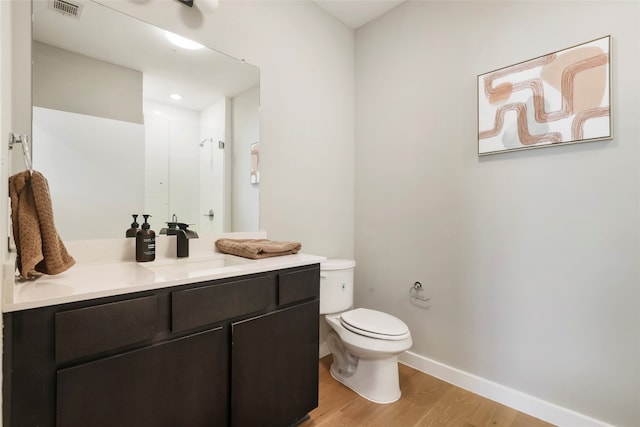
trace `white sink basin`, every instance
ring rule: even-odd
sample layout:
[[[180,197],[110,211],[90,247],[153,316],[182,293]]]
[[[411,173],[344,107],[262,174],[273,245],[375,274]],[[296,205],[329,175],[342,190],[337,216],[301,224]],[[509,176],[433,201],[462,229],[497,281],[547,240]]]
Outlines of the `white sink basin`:
[[[139,265],[151,271],[164,278],[175,277],[196,277],[213,274],[224,269],[234,268],[251,263],[252,260],[225,254],[216,254],[218,255],[203,257],[191,257],[159,260],[147,263],[139,263]]]

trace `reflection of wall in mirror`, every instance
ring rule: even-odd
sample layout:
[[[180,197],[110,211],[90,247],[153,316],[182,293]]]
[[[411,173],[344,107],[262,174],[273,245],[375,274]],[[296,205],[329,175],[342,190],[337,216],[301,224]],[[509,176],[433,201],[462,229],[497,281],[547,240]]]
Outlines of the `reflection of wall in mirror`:
[[[232,127],[233,141],[232,191],[231,192],[232,212],[231,231],[259,230],[259,185],[252,185],[247,177],[250,176],[251,166],[251,145],[260,140],[259,129],[259,87],[255,86],[232,98],[232,111],[233,123]]]
[[[199,166],[200,147],[198,146],[200,130],[199,113],[192,111],[146,100],[144,104],[145,120],[145,211],[155,217],[155,224],[158,229],[175,214],[179,221],[195,225],[199,217],[199,197],[200,189]]]
[[[63,240],[75,240],[124,237],[124,233],[133,213],[142,213],[144,197],[144,167],[141,161],[144,155],[144,126],[140,124],[50,109],[33,107],[33,166],[48,178],[57,229]]]
[[[34,166],[48,178],[58,232],[64,240],[122,237],[122,224],[130,221],[132,213],[142,213],[144,194],[143,180],[145,167],[139,161],[144,155],[144,127],[142,123],[142,73],[73,53],[35,41],[33,51],[33,152]],[[97,81],[109,81],[109,85],[98,85]],[[101,102],[87,102],[87,99],[101,99]]]
[[[221,98],[200,112],[201,128],[200,141],[208,140],[200,148],[200,205],[198,234],[218,234],[224,231],[229,231],[229,216],[225,211],[225,196],[229,191],[230,182],[225,177],[225,171],[229,164],[225,150],[220,148],[218,141],[225,141],[227,125],[227,117],[229,109],[229,101],[225,98]],[[208,215],[209,211],[213,212],[213,216]]]
[[[42,43],[33,41],[33,105],[46,108],[136,123],[143,123],[142,101],[143,77],[141,72],[92,58]]]

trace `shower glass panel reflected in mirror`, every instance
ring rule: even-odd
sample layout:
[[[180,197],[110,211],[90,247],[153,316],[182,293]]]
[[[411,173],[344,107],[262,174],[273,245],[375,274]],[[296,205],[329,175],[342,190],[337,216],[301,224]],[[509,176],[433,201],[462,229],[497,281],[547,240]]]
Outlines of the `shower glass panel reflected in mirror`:
[[[171,44],[163,30],[94,2],[71,0],[79,6],[76,14],[62,13],[48,1],[33,0],[32,80],[33,118],[32,131],[34,168],[42,172],[49,181],[57,228],[64,241],[122,237],[132,220],[131,214],[151,214],[151,227],[157,231],[175,214],[180,222],[187,223],[202,236],[231,231],[255,231],[259,229],[259,186],[249,183],[250,165],[243,160],[259,137],[259,71],[256,67],[205,47],[188,49]]]

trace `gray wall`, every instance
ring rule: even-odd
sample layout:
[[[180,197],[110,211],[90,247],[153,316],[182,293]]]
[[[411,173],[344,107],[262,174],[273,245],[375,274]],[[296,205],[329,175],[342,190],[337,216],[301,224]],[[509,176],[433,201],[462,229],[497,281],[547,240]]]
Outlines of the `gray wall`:
[[[640,426],[638,385],[640,381],[640,198],[639,103],[640,2],[446,2],[430,2],[408,2],[356,32],[356,176],[355,201],[356,305],[388,311],[409,323],[414,340],[413,352],[578,412],[621,426]],[[613,107],[614,140],[477,157],[476,75],[608,35],[612,35]],[[408,301],[408,288],[418,279],[432,298],[430,309],[417,308]]]
[[[136,123],[143,123],[142,98],[142,72],[105,62],[39,42],[33,42],[33,102],[35,106],[64,111]]]

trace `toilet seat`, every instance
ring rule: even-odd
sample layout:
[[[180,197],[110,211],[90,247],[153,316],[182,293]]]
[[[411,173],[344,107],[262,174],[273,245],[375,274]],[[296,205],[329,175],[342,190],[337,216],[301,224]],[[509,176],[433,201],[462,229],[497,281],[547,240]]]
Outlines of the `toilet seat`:
[[[365,336],[378,339],[398,341],[408,338],[410,334],[409,328],[404,322],[397,318],[386,313],[363,308],[359,308],[341,314],[340,319],[341,325],[352,332]]]

